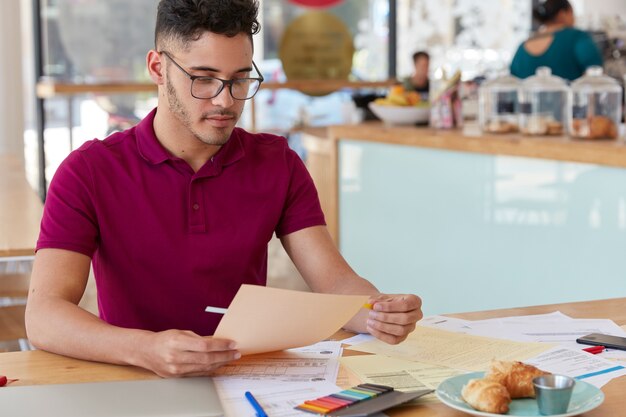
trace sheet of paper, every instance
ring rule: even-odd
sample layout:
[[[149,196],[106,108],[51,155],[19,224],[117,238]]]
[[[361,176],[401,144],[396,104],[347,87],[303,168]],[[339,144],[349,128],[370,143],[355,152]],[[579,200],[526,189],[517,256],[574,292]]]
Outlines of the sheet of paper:
[[[471,324],[470,334],[490,337],[505,338],[509,340],[555,343],[560,345],[568,344],[572,347],[576,347],[576,338],[595,332],[610,334],[625,337],[626,333],[611,320],[605,319],[570,319],[572,320],[529,322],[520,321],[516,322],[511,322],[505,321],[497,323],[493,322],[488,323],[480,322]]]
[[[559,312],[549,314],[500,318],[468,322],[468,327],[464,332],[475,335],[527,342],[543,342],[556,344],[573,349],[582,349],[589,346],[576,343],[576,338],[595,332],[609,334],[622,337],[626,336],[626,331],[609,319],[573,319]],[[620,362],[626,362],[626,351],[613,350],[609,349],[598,356]]]
[[[258,417],[244,395],[247,390],[251,392],[269,416],[278,417],[306,416],[311,417],[311,414],[293,408],[305,401],[317,398],[341,391],[336,385],[327,382],[309,383],[292,383],[288,384],[267,382],[261,384],[257,383],[242,387],[238,386],[234,388],[230,387],[227,382],[216,381],[216,385],[226,417]]]
[[[292,409],[303,401],[340,391],[335,382],[338,373],[339,361],[342,352],[341,341],[326,341],[299,348],[246,356],[237,361],[228,364],[218,369],[213,376],[227,416],[235,417],[256,415],[243,394],[247,391],[252,392],[269,414],[273,417],[303,416],[308,414]]]
[[[551,313],[525,316],[516,316],[501,318],[497,318],[474,321],[461,319],[439,315],[425,317],[417,323],[422,326],[435,328],[462,333],[468,333],[473,334],[472,329],[477,326],[485,326],[502,327],[509,323],[525,322],[525,323],[567,320],[572,320],[569,316],[557,311]]]
[[[360,355],[341,358],[341,364],[351,370],[364,382],[393,386],[396,390],[405,391],[413,391],[427,388],[436,389],[442,381],[449,377],[463,373],[463,371],[431,364],[416,362],[376,355]],[[433,393],[420,398],[418,402],[439,402]]]
[[[339,370],[336,384],[343,389],[348,389],[365,382],[349,368],[340,363]]]
[[[525,361],[536,366],[541,369],[549,372],[567,375],[590,383],[600,388],[612,379],[626,374],[626,368],[613,362],[577,349],[571,349],[564,347],[558,346]]]
[[[417,323],[422,326],[457,332],[464,333],[468,330],[468,326],[472,323],[472,321],[438,315],[425,317]]]
[[[341,352],[341,342],[335,341],[326,341],[305,347],[246,356],[236,361],[226,364],[216,370],[213,375],[216,381],[230,379],[229,386],[241,385],[248,386],[250,380],[256,380],[291,383],[296,382],[329,382],[334,385],[337,377]]]
[[[540,314],[517,316],[500,317],[496,318],[480,320],[470,321],[470,324],[505,323],[515,323],[522,322],[526,323],[537,322],[544,322],[563,321],[574,320],[572,318],[559,311],[553,311],[555,312]]]
[[[375,340],[375,337],[369,334],[358,334],[354,336],[346,339],[341,340],[342,345],[343,344],[350,345],[354,345]]]
[[[243,284],[240,288],[218,326],[213,336],[237,341],[237,349],[244,355],[281,350],[313,344],[329,337],[349,321],[368,300],[368,296],[323,294],[296,291]]]
[[[417,326],[405,341],[397,345],[389,345],[378,340],[354,346],[350,349],[419,362],[423,362],[462,370],[485,371],[489,365],[492,359],[507,360],[526,360],[550,349],[553,345],[541,343],[526,343],[489,338],[458,333],[420,326]]]

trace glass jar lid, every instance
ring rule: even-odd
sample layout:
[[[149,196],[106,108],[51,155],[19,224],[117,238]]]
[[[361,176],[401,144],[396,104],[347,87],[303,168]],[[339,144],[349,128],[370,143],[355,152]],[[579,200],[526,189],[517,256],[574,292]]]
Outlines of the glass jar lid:
[[[522,84],[523,89],[531,91],[567,91],[568,87],[565,80],[557,76],[552,75],[551,68],[542,66],[542,67],[537,68],[535,75],[528,78],[523,81]]]
[[[586,71],[584,75],[576,80],[572,84],[572,90],[578,92],[583,90],[586,91],[611,92],[621,93],[621,88],[618,82],[611,77],[604,75],[602,66],[590,66]]]
[[[507,73],[493,79],[485,81],[480,87],[486,90],[497,91],[506,91],[515,90],[521,86],[521,80]]]

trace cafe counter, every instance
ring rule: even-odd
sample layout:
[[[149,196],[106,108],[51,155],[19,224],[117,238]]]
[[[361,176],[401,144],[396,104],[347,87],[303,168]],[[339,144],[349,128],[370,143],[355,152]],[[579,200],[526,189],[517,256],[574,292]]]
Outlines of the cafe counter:
[[[474,124],[458,130],[436,130],[424,127],[389,127],[379,123],[364,123],[303,132],[302,138],[307,152],[307,164],[318,188],[329,228],[341,251],[353,268],[386,292],[415,292],[425,300],[425,314],[500,308],[510,305],[530,305],[626,296],[622,273],[626,270],[626,258],[622,254],[626,244],[626,147],[622,141],[583,141],[562,137],[533,137],[514,134],[505,135],[483,134]]]

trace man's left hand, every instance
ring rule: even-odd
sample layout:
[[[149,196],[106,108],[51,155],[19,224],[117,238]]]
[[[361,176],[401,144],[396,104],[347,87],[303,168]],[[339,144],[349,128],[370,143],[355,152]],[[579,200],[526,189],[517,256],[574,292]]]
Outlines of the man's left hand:
[[[367,321],[367,331],[378,339],[390,344],[398,344],[407,338],[408,334],[415,330],[416,322],[422,318],[423,314],[421,310],[422,301],[418,296],[410,294],[381,294],[370,298],[369,303],[373,305],[372,309],[369,313]]]

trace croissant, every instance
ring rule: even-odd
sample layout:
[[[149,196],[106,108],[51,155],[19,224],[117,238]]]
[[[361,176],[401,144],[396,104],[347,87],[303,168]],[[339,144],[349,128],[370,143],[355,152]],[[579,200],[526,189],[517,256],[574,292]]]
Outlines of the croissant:
[[[471,379],[462,389],[461,395],[464,400],[476,410],[492,413],[503,414],[508,412],[511,398],[506,388],[501,384],[494,381],[483,379]]]
[[[535,398],[535,393],[532,379],[538,376],[550,374],[533,366],[517,361],[507,362],[509,361],[501,361],[493,360],[485,375],[485,379],[500,383],[505,386],[511,398]]]

